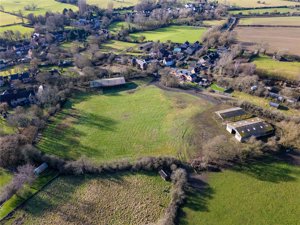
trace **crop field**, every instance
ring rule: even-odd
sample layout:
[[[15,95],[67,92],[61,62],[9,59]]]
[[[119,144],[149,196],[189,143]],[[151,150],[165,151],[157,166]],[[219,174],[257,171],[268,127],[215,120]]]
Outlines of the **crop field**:
[[[71,9],[74,11],[77,11],[77,6],[76,6],[69,4],[61,3],[57,1],[53,0],[37,0],[39,1],[31,0],[0,0],[0,5],[2,5],[5,11],[14,13],[18,13],[20,9],[23,13],[25,15],[32,13],[36,15],[44,15],[47,11],[58,12],[62,13],[62,12],[64,8]],[[34,10],[25,10],[23,7],[34,4],[38,7]]]
[[[285,224],[286,225],[299,224],[300,200],[299,194],[300,192],[300,168],[281,162],[269,162],[256,162],[230,170],[225,170],[224,172],[209,174],[207,180],[207,185],[202,185],[202,190],[191,189],[188,195],[187,203],[183,209],[182,218],[179,224],[184,225],[241,225],[239,224],[255,225]]]
[[[295,109],[291,109],[285,110],[276,109],[270,106],[269,103],[272,100],[256,96],[251,95],[243,92],[239,92],[235,91],[232,96],[237,98],[237,99],[246,101],[258,106],[269,110],[272,111],[280,112],[287,115],[294,116],[300,116],[300,111]]]
[[[137,0],[111,0],[87,0],[87,3],[91,5],[96,5],[100,8],[107,9],[109,4],[112,4],[113,8],[120,8],[124,7],[133,6],[139,3],[141,1]]]
[[[191,42],[200,41],[203,34],[206,30],[206,28],[195,27],[189,26],[168,26],[170,27],[160,28],[153,31],[137,32],[139,33],[130,34],[130,38],[136,39],[141,36],[145,36],[146,40],[149,41],[157,41],[166,42],[170,40],[171,41],[177,43],[183,43],[187,41]]]
[[[254,59],[253,62],[256,65],[257,69],[264,71],[267,75],[271,76],[275,76],[287,79],[294,80],[300,80],[300,62],[283,62],[274,60],[271,58],[267,56],[261,56]]]
[[[85,176],[64,176],[60,177],[54,181],[42,191],[26,203],[24,207],[16,211],[10,220],[4,222],[7,224],[12,224],[18,222],[25,224],[73,224],[79,221],[83,224],[146,224],[155,223],[163,214],[170,201],[170,195],[171,183],[163,181],[160,177],[153,173],[129,174],[125,173],[113,176],[103,176],[99,177]]]
[[[0,33],[2,33],[8,30],[14,31],[12,32],[18,31],[22,34],[29,34],[33,32],[34,30],[34,29],[29,27],[25,27],[21,25],[11,25],[13,26],[0,27]]]
[[[243,7],[247,8],[256,7],[262,7],[287,6],[291,6],[300,5],[296,2],[289,1],[283,0],[266,0],[262,1],[252,0],[222,0],[218,2],[220,3],[233,6]],[[263,5],[262,3],[263,1],[264,3]],[[260,1],[261,3],[259,3]]]
[[[233,15],[240,14],[240,13],[244,15],[253,14],[257,14],[274,13],[278,13],[282,14],[285,13],[289,13],[300,12],[300,10],[296,8],[273,8],[269,9],[258,9],[240,10],[233,10],[228,12]]]
[[[264,18],[244,18],[240,19],[239,24],[240,25],[267,25],[286,26],[300,26],[300,17],[266,17]]]
[[[191,131],[190,118],[194,115],[209,107],[208,103],[196,97],[181,93],[176,93],[163,91],[156,87],[151,85],[145,86],[142,84],[137,88],[137,83],[129,83],[124,89],[113,89],[104,94],[81,94],[67,103],[64,110],[56,116],[54,120],[45,131],[42,139],[37,147],[44,152],[57,155],[63,158],[67,158],[76,159],[83,155],[89,157],[93,160],[100,162],[127,158],[128,159],[135,159],[142,156],[181,156],[185,158],[192,152],[193,148],[187,140]]]
[[[0,26],[13,24],[16,23],[20,23],[22,22],[21,18],[18,17],[13,15],[1,12],[0,13]]]
[[[276,27],[276,29],[269,27],[239,27],[235,31],[237,31],[238,39],[243,45],[252,50],[256,48],[257,50],[257,45],[261,43],[267,43],[268,47],[267,51],[270,53],[274,53],[275,51],[279,51],[291,54],[300,55],[300,44],[299,46],[300,28],[290,28]]]

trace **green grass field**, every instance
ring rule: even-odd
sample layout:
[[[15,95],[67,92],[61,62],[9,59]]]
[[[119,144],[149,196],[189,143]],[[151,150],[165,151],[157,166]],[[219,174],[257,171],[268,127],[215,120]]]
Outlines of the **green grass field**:
[[[213,173],[208,175],[208,185],[201,191],[193,189],[189,192],[187,204],[185,205],[180,223],[182,225],[272,225],[294,225],[299,224],[300,200],[300,168],[280,162],[261,162],[259,163],[252,163],[245,166],[238,167],[233,170],[228,170],[218,173]]]
[[[266,17],[264,18],[244,18],[240,19],[239,24],[242,25],[268,25],[287,26],[300,26],[300,17]]]
[[[218,26],[223,24],[224,22],[225,24],[225,20],[204,20],[203,23],[203,25],[210,26]]]
[[[135,5],[141,1],[137,0],[125,0],[127,1],[119,0],[87,0],[87,3],[91,5],[96,5],[100,8],[107,9],[110,2],[110,4],[112,3],[113,8],[118,8],[131,6]]]
[[[137,39],[141,36],[145,36],[147,41],[157,41],[166,42],[170,40],[171,42],[178,43],[182,43],[186,41],[192,42],[199,41],[200,41],[203,34],[206,30],[206,28],[201,28],[189,26],[168,26],[170,27],[160,28],[153,31],[149,31],[141,32],[130,34],[131,39]]]
[[[6,122],[6,120],[4,120],[1,116],[0,121],[0,133],[3,132],[5,134],[12,134],[14,132],[13,128],[8,126]]]
[[[112,176],[101,176],[97,177],[87,176],[62,176],[55,180],[49,186],[27,202],[26,205],[17,211],[9,221],[3,221],[7,224],[12,224],[22,221],[22,224],[69,224],[79,222],[83,224],[112,224],[116,225],[131,224],[146,224],[155,223],[163,214],[170,201],[170,195],[171,183],[165,182],[155,174],[151,173],[131,174],[125,173]]]
[[[107,42],[102,44],[101,47],[101,49],[103,49],[107,51],[113,51],[111,50],[118,52],[122,52],[127,50],[128,49],[133,48],[137,45],[132,43],[120,41],[115,40],[111,40]]]
[[[18,13],[20,9],[23,13],[25,15],[32,13],[36,15],[42,15],[46,13],[47,11],[58,12],[62,13],[63,9],[65,8],[69,9],[70,8],[75,11],[77,10],[77,6],[76,6],[69,4],[61,3],[57,1],[53,0],[37,0],[39,1],[31,0],[20,0],[22,1],[16,0],[0,0],[0,5],[2,5],[5,11],[9,12]],[[26,6],[33,4],[37,5],[37,9],[33,11],[28,10],[24,10],[25,5]]]
[[[37,147],[44,152],[57,155],[64,158],[76,159],[83,155],[100,162],[127,158],[128,159],[135,159],[142,156],[159,156],[163,155],[176,156],[186,159],[189,154],[193,154],[193,147],[187,142],[191,129],[190,118],[197,113],[207,108],[209,104],[198,98],[182,93],[165,92],[154,86],[142,86],[129,90],[115,89],[103,95],[99,94],[81,94],[67,103],[65,109],[55,117],[54,121],[50,124],[43,134],[43,138]],[[136,84],[131,83],[126,86],[133,88]]]
[[[6,184],[8,184],[9,183],[12,177],[10,173],[9,172],[5,170],[0,167],[0,193],[2,189]]]
[[[292,6],[299,5],[298,3],[290,1],[280,0],[266,0],[262,1],[252,0],[222,0],[218,2],[220,3],[233,6],[243,7],[247,8],[256,7],[262,7],[287,6]],[[264,2],[266,4],[258,3],[260,2]]]
[[[259,9],[241,10],[237,10],[229,11],[229,13],[235,15],[240,13],[244,15],[255,14],[274,13],[281,13],[279,14],[287,13],[291,12],[290,13],[298,12],[300,11],[296,8],[273,8],[269,9]]]
[[[115,22],[111,24],[110,25],[108,29],[111,30],[109,31],[115,33],[121,31],[123,29],[128,29],[130,27],[134,27],[135,25],[131,23],[128,23],[123,21],[121,22]]]
[[[13,15],[1,12],[0,13],[0,26],[13,24],[16,23],[20,23],[22,22],[21,18],[18,17]]]
[[[261,56],[254,59],[253,63],[256,65],[257,69],[264,71],[267,75],[272,76],[279,77],[287,79],[296,80],[300,80],[300,62],[282,62],[274,60],[267,56]]]
[[[11,67],[10,67],[4,70],[1,70],[0,72],[0,76],[6,76],[16,73],[24,72],[26,69],[27,71],[27,69],[29,65],[27,64],[22,64],[22,66],[17,66],[19,65]]]
[[[0,34],[8,30],[14,31],[12,32],[18,31],[22,34],[29,34],[33,32],[34,30],[34,29],[29,27],[25,27],[21,25],[11,25],[13,26],[0,27]]]

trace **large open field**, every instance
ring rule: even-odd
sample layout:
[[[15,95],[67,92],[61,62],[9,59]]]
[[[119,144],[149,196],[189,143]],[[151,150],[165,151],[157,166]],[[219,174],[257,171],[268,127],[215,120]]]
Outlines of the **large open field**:
[[[37,146],[44,152],[57,155],[61,157],[75,159],[83,155],[97,161],[107,161],[127,158],[132,159],[143,156],[157,156],[166,155],[187,157],[188,155],[193,153],[193,147],[187,141],[191,132],[192,127],[190,123],[190,118],[208,107],[208,103],[196,97],[181,93],[176,93],[163,91],[153,85],[141,86],[136,89],[127,90],[115,89],[103,95],[99,94],[81,94],[67,103],[65,109],[55,117],[54,121],[50,124],[43,134],[43,138]],[[133,87],[136,83],[132,83],[127,86]]]
[[[113,8],[118,8],[131,6],[135,5],[141,1],[137,0],[124,0],[126,1],[118,0],[87,0],[87,3],[91,5],[96,5],[101,8],[105,8],[104,9],[108,8],[108,4],[113,4]]]
[[[36,15],[42,15],[46,13],[47,11],[58,12],[62,13],[63,9],[65,8],[69,9],[70,8],[75,11],[77,10],[77,6],[76,6],[69,4],[61,3],[57,1],[53,0],[37,0],[39,1],[31,0],[0,0],[0,5],[2,5],[5,11],[9,12],[18,13],[20,9],[25,15],[32,13]],[[37,5],[37,9],[32,11],[33,10],[24,10],[24,7],[33,4]]]
[[[240,19],[239,24],[242,25],[267,25],[286,26],[300,26],[300,17],[266,17],[264,18],[244,18]]]
[[[257,69],[261,70],[265,73],[270,76],[274,76],[287,79],[294,80],[300,80],[300,62],[281,62],[273,59],[267,56],[262,56],[255,58],[253,61],[257,68]]]
[[[233,6],[243,7],[247,8],[258,7],[262,7],[287,6],[292,6],[299,5],[298,3],[290,1],[282,0],[266,0],[262,1],[252,0],[222,0],[218,2],[220,3]],[[263,3],[265,4],[262,4]]]
[[[186,41],[192,42],[199,41],[200,41],[203,34],[206,30],[206,28],[195,27],[189,26],[168,26],[170,27],[160,28],[159,29],[152,31],[148,31],[135,33],[130,35],[133,39],[137,39],[140,36],[145,36],[146,40],[149,41],[157,41],[166,42],[169,40],[176,43],[182,43]]]
[[[183,209],[183,213],[180,225],[272,225],[294,225],[299,224],[300,200],[300,168],[280,162],[258,162],[235,168],[234,170],[229,170],[219,173],[215,173],[208,175],[207,185],[202,183],[200,189],[191,189],[189,194],[187,203]]]
[[[112,224],[116,225],[131,224],[146,224],[155,223],[163,214],[170,201],[170,194],[171,184],[162,180],[158,175],[152,174],[121,174],[113,176],[90,177],[92,176],[78,177],[60,177],[53,182],[44,190],[27,202],[26,205],[15,213],[10,220],[4,222],[7,224],[13,224],[17,222],[24,224],[72,224],[80,222],[80,224]]]
[[[300,12],[300,10],[296,8],[270,8],[268,9],[258,9],[240,10],[235,10],[229,11],[229,13],[234,15],[239,14],[247,15],[250,14],[256,14],[273,13],[278,13],[282,14],[285,13],[289,13]]]
[[[248,48],[252,50],[256,48],[257,44],[264,43],[268,44],[268,52],[273,53],[276,51],[287,52],[285,53],[300,55],[300,47],[299,43],[300,39],[299,40],[300,34],[300,28],[282,28],[278,27],[275,29],[271,27],[240,27],[234,30],[237,31],[238,39],[244,45]]]
[[[18,17],[13,15],[1,12],[0,13],[0,26],[12,24],[16,23],[20,23],[22,22],[21,18]]]
[[[0,27],[0,33],[2,33],[8,30],[15,31],[13,32],[18,31],[22,34],[29,34],[33,32],[34,30],[34,29],[29,27],[25,27],[21,25],[11,25],[13,26]]]

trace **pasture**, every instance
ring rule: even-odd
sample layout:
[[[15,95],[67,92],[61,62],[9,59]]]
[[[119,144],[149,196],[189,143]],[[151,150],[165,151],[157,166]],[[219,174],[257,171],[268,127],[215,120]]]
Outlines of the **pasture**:
[[[62,176],[58,178],[25,204],[21,209],[17,210],[11,219],[5,222],[5,224],[11,224],[18,221],[24,224],[68,224],[75,223],[79,221],[83,224],[113,224],[117,225],[126,224],[151,224],[156,222],[163,214],[170,201],[170,195],[171,183],[163,181],[160,177],[153,173],[144,173],[136,174],[123,173],[112,176]]]
[[[223,24],[227,21],[223,20],[204,20],[203,23],[203,25],[208,26],[218,26]]]
[[[22,22],[21,18],[13,15],[1,12],[0,13],[0,26],[8,25],[17,23],[21,23]]]
[[[191,42],[200,41],[203,34],[206,30],[207,29],[202,27],[182,26],[169,26],[167,27],[161,28],[151,31],[139,32],[130,34],[131,38],[137,40],[140,36],[144,36],[146,41],[156,41],[165,42],[170,41],[176,43],[183,43],[187,41]]]
[[[194,147],[188,142],[189,136],[192,131],[190,122],[190,118],[196,114],[207,108],[210,104],[196,97],[182,93],[176,93],[163,91],[154,86],[142,84],[138,88],[136,83],[128,83],[126,88],[108,90],[102,94],[79,94],[74,98],[68,102],[62,112],[57,115],[44,131],[42,140],[38,143],[38,148],[42,151],[46,153],[57,155],[63,158],[76,159],[84,155],[89,158],[98,162],[104,162],[121,159],[126,159],[133,160],[139,157],[146,156],[177,156],[186,159],[193,153]]]
[[[268,46],[267,52],[272,54],[276,51],[278,51],[291,54],[300,55],[300,44],[299,46],[300,28],[292,28],[276,27],[276,29],[269,27],[239,27],[234,30],[237,32],[238,40],[246,47],[251,50],[257,49],[257,45],[265,42]]]
[[[189,192],[187,202],[184,206],[181,219],[179,224],[184,225],[236,225],[245,224],[258,225],[281,224],[299,224],[300,200],[299,194],[300,192],[300,168],[281,162],[275,162],[272,160],[266,160],[263,162],[254,162],[241,166],[236,166],[233,170],[228,170],[218,173],[210,173],[204,182],[199,189],[191,188]]]
[[[274,17],[256,18],[243,18],[239,20],[239,25],[263,25],[282,26],[300,26],[300,17],[298,17],[294,16],[296,17]]]
[[[262,1],[252,0],[222,0],[218,2],[220,3],[232,6],[242,7],[246,8],[259,7],[266,7],[283,6],[291,6],[300,5],[296,2],[289,1],[283,0],[266,0]]]
[[[39,1],[31,0],[0,0],[0,5],[2,5],[5,11],[13,13],[18,13],[20,9],[23,13],[25,15],[32,13],[36,15],[44,15],[47,11],[58,12],[62,13],[62,12],[64,8],[71,9],[74,11],[77,11],[77,6],[76,6],[69,4],[61,3],[57,1],[53,0],[37,0]],[[25,10],[24,7],[25,7],[33,4],[37,5],[35,10]]]
[[[34,29],[29,27],[25,27],[21,25],[12,25],[10,26],[0,27],[0,34],[4,32],[9,30],[14,32],[18,31],[22,34],[31,34],[34,30]]]
[[[275,13],[281,13],[279,14],[290,13],[299,12],[300,10],[296,8],[275,8],[263,9],[264,8],[260,9],[236,10],[229,11],[229,13],[233,15],[240,14],[244,15],[255,14]]]
[[[107,42],[102,44],[101,46],[101,50],[106,51],[104,52],[109,52],[114,51],[116,53],[124,53],[128,52],[125,50],[129,50],[132,49],[136,47],[136,44],[131,43],[127,42],[119,41],[115,40],[111,40]]]
[[[1,192],[3,187],[8,183],[9,183],[12,177],[10,173],[6,170],[0,167],[0,192]]]
[[[110,3],[111,5],[112,3],[112,8],[119,8],[133,6],[139,3],[141,1],[137,0],[111,0],[87,0],[87,3],[91,5],[95,5],[99,7],[100,8],[107,9]]]
[[[253,61],[253,62],[256,66],[257,69],[262,71],[268,75],[268,76],[272,76],[293,80],[300,80],[300,62],[283,62],[275,60],[267,56],[259,56],[261,57],[256,57]]]

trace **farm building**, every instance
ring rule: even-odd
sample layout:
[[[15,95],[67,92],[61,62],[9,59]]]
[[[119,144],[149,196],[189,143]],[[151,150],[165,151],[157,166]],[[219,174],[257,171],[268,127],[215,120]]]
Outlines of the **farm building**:
[[[42,163],[40,166],[35,169],[34,168],[34,173],[35,175],[39,175],[43,172],[48,168],[48,164],[46,163]]]
[[[262,137],[270,134],[274,131],[273,127],[262,119],[257,117],[249,119],[227,124],[226,130],[232,134],[235,134],[235,138],[239,141],[242,142],[249,138],[253,136],[256,137]]]
[[[244,117],[248,115],[247,114],[243,109],[239,107],[234,107],[236,108],[231,108],[214,112],[223,120],[227,120],[236,121],[246,118]]]
[[[118,78],[113,78],[103,79],[95,80],[90,82],[90,86],[91,88],[106,87],[110,87],[123,85],[127,82],[125,82],[125,78],[123,77],[116,77]]]

